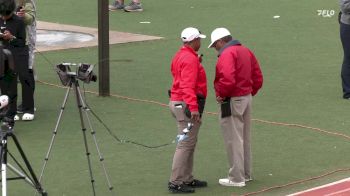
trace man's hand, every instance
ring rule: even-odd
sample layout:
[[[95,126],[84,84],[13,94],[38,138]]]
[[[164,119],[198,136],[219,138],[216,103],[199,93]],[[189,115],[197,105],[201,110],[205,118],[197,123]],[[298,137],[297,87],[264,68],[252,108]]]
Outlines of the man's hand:
[[[10,40],[14,39],[14,37],[11,33],[11,32],[7,30],[6,29],[2,35],[2,38],[5,40]]]
[[[200,115],[198,111],[194,111],[196,112],[191,112],[191,118],[192,122],[200,122],[201,120]]]
[[[24,17],[25,15],[25,10],[22,8],[21,7],[17,13],[16,11],[16,15],[20,17]]]
[[[225,99],[219,96],[217,96],[216,99],[217,103],[221,104],[223,101]]]

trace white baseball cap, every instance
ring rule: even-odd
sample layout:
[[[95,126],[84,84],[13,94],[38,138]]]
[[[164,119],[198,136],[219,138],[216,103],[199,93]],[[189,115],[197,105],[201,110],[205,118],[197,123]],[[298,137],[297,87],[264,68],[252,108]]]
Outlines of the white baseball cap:
[[[199,37],[200,38],[206,38],[206,35],[201,34],[201,32],[197,29],[192,27],[188,27],[183,30],[181,34],[181,38],[183,42],[189,42]]]
[[[211,48],[214,43],[218,40],[226,36],[231,35],[231,33],[225,28],[217,28],[213,30],[211,34],[211,42],[209,46],[207,47],[210,48]]]

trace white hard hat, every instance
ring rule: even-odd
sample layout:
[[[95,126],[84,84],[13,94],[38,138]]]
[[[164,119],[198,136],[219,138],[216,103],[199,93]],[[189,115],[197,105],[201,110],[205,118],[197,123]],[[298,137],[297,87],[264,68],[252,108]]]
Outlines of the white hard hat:
[[[183,30],[181,34],[181,38],[183,42],[189,42],[199,37],[202,38],[206,38],[206,35],[201,34],[201,32],[197,29],[192,27],[188,27]]]
[[[217,28],[213,30],[211,34],[211,42],[209,46],[208,47],[208,48],[212,47],[213,44],[218,40],[226,36],[231,35],[231,33],[225,28]]]

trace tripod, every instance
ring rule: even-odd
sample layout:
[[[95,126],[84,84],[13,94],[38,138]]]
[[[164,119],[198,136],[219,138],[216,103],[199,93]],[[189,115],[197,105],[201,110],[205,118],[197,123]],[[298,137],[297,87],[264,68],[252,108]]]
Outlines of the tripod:
[[[90,154],[87,142],[85,122],[84,123],[83,111],[84,111],[86,119],[90,128],[92,137],[96,147],[99,156],[99,160],[103,168],[104,173],[108,184],[109,189],[111,192],[113,188],[110,182],[105,165],[104,164],[104,159],[99,149],[96,137],[95,132],[92,127],[90,119],[88,113],[88,109],[85,103],[83,98],[79,87],[79,83],[76,77],[76,74],[70,72],[68,76],[70,81],[67,84],[67,89],[61,108],[53,134],[49,148],[45,158],[44,164],[40,176],[39,181],[40,183],[43,176],[44,171],[48,162],[49,158],[57,132],[67,101],[71,88],[73,88],[75,92],[78,110],[79,110],[79,113],[85,148],[88,164],[90,178],[92,187],[93,195],[95,196],[96,194],[93,174],[91,165]]]
[[[30,185],[36,189],[37,193],[41,194],[43,196],[47,196],[47,194],[43,189],[34,172],[28,160],[15,135],[14,135],[12,127],[4,123],[0,130],[0,134],[1,142],[0,147],[1,171],[2,179],[1,177],[2,189],[2,196],[7,196],[7,181],[10,180],[16,180],[23,179]],[[12,138],[25,164],[30,174],[30,176],[26,173],[24,169],[8,150],[7,146],[7,142],[8,136]],[[7,162],[7,154],[9,154],[20,168],[22,172],[14,167],[8,163]],[[7,177],[7,167],[12,171],[18,175],[18,177],[8,178]]]

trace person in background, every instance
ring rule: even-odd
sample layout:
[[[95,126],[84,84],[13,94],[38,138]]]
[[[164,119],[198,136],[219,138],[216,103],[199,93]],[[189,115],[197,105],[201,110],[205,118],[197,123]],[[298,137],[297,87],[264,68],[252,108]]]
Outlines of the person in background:
[[[228,158],[229,166],[228,178],[219,179],[219,184],[226,186],[230,186],[241,187],[245,186],[245,182],[252,180],[251,167],[251,153],[250,132],[251,120],[252,96],[256,95],[258,91],[262,86],[263,80],[263,76],[258,61],[252,52],[237,40],[232,38],[231,33],[225,28],[216,28],[211,35],[211,43],[208,48],[214,47],[218,52],[218,59],[216,65],[216,70],[214,84],[217,102],[220,104],[220,123]]]
[[[34,58],[34,53],[36,38],[36,11],[35,4],[33,0],[16,0],[17,6],[17,10],[16,15],[23,20],[26,27],[26,44],[29,49],[29,57],[27,67],[25,67],[22,65],[17,65],[21,67],[20,72],[18,72],[19,79],[22,87],[22,98],[21,103],[17,108],[17,114],[23,114],[21,119],[25,121],[32,121],[34,118],[34,97],[35,83],[33,70]],[[15,115],[15,121],[20,119],[18,115]]]
[[[17,106],[17,74],[22,74],[27,72],[28,68],[28,47],[26,44],[26,36],[25,25],[22,19],[15,14],[16,4],[14,0],[0,0],[0,30],[1,32],[0,37],[3,47],[11,52],[11,55],[7,55],[5,55],[9,57],[7,63],[9,66],[4,68],[4,74],[1,78],[0,84],[2,94],[9,96],[9,104],[8,109],[5,113],[3,121],[6,121],[13,126],[14,122],[14,118],[16,114]],[[11,64],[11,59],[14,61]],[[14,58],[9,58],[11,56]],[[11,66],[9,65],[14,64]]]
[[[124,0],[116,0],[110,5],[109,6],[109,10],[113,11],[118,10],[124,10],[126,12],[138,12],[143,11],[142,5],[140,1],[141,0],[132,0],[129,5],[125,6],[124,4]]]
[[[190,123],[193,126],[187,134],[187,138],[178,142],[173,158],[172,169],[170,179],[168,184],[168,188],[171,193],[193,193],[195,192],[194,188],[206,187],[208,182],[194,179],[193,174],[194,153],[197,141],[198,132],[201,125],[201,118],[204,108],[205,101],[207,94],[207,84],[205,71],[200,61],[200,57],[197,53],[201,46],[201,39],[207,37],[201,34],[197,28],[190,27],[183,30],[181,34],[183,45],[175,55],[172,60],[171,67],[171,71],[173,79],[172,86],[169,94],[170,98],[169,108],[176,121],[178,134],[182,134],[184,129],[187,128]]]
[[[341,73],[342,82],[343,96],[344,99],[350,99],[350,0],[340,0],[340,6],[341,14],[339,19],[340,27],[340,36],[343,48],[344,53],[342,66]]]

